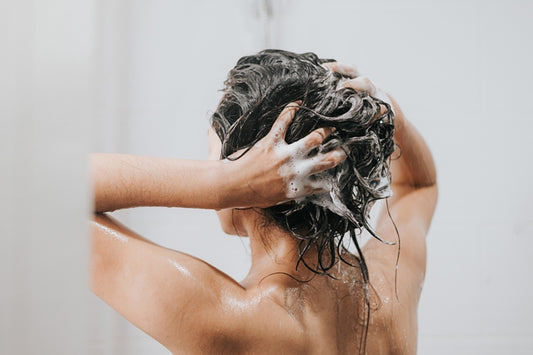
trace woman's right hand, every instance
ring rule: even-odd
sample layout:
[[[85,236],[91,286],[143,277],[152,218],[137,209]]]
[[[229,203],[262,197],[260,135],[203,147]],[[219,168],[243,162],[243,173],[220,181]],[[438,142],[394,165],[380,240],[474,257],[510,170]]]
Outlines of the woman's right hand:
[[[399,158],[392,161],[391,168],[393,185],[400,185],[414,187],[424,187],[436,185],[436,176],[435,167],[432,156],[424,140],[412,124],[408,121],[397,103],[392,97],[381,90],[368,78],[360,75],[355,67],[335,62],[321,64],[326,68],[352,78],[343,83],[343,87],[349,87],[357,91],[362,91],[389,104],[393,110],[395,131],[394,136],[395,143],[402,149],[398,154]],[[395,191],[396,198],[402,194]]]
[[[287,105],[278,117],[269,133],[246,152],[243,156],[236,160],[225,163],[231,165],[234,176],[229,178],[237,185],[232,187],[227,195],[228,200],[225,204],[235,207],[267,207],[313,194],[329,192],[327,185],[310,177],[314,174],[332,168],[344,160],[346,156],[341,147],[326,153],[318,153],[312,156],[308,156],[309,152],[318,146],[333,132],[333,128],[318,128],[305,137],[294,143],[286,144],[285,137],[287,130],[299,107],[299,102],[294,102]]]
[[[387,103],[391,106],[393,113],[399,112],[399,108],[396,102],[385,92],[378,87],[367,77],[361,75],[355,66],[334,62],[323,63],[322,66],[329,70],[351,78],[342,84],[343,87],[348,87],[358,91],[365,92],[371,96],[381,100]]]

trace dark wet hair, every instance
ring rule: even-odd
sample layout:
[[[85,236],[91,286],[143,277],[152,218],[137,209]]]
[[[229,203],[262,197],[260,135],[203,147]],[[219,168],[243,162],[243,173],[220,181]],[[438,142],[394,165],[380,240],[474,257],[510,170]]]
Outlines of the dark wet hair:
[[[289,232],[300,241],[298,266],[300,262],[315,273],[326,274],[339,260],[352,265],[342,257],[341,249],[347,251],[342,242],[348,234],[359,254],[357,258],[366,290],[366,299],[368,303],[368,271],[356,237],[361,231],[366,230],[379,239],[369,224],[369,212],[373,202],[390,196],[390,175],[387,160],[394,150],[393,135],[393,113],[389,104],[366,93],[347,88],[342,88],[340,84],[348,78],[325,69],[320,64],[334,60],[320,59],[313,53],[298,54],[279,50],[266,50],[254,55],[242,57],[228,75],[225,85],[223,97],[210,122],[222,142],[221,159],[226,159],[239,149],[249,148],[265,136],[284,107],[291,102],[302,100],[301,105],[287,131],[286,142],[290,144],[304,137],[319,127],[335,127],[336,131],[315,151],[325,152],[340,146],[347,154],[347,158],[336,167],[321,173],[316,178],[331,180],[332,190],[329,196],[307,198],[264,209],[264,214],[276,224]],[[309,265],[302,257],[313,246],[318,252],[315,265]],[[381,115],[381,104],[387,108]],[[336,203],[323,203],[328,200]]]

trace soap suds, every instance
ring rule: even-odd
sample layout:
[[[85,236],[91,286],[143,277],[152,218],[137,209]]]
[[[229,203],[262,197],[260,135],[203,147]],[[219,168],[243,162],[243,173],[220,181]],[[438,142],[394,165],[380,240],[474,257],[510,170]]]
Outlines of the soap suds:
[[[323,159],[325,154],[319,153],[312,157],[307,157],[308,149],[305,148],[304,141],[299,142],[291,145],[283,144],[278,144],[274,147],[277,153],[281,156],[291,156],[290,161],[279,168],[278,173],[285,181],[287,188],[286,194],[289,199],[297,199],[306,195],[309,189],[317,189],[326,192],[330,190],[330,186],[327,180],[318,177],[323,174],[315,174],[313,178],[309,176],[314,167]],[[345,152],[339,151],[339,157]]]

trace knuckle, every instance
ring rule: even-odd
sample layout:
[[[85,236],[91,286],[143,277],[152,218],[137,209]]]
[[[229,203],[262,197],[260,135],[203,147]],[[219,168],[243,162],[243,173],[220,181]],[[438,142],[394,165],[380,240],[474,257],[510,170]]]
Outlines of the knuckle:
[[[338,71],[338,63],[336,62],[327,62],[329,63],[325,63],[325,64],[330,70],[335,72]]]
[[[322,135],[317,132],[315,132],[311,134],[310,133],[309,137],[306,142],[306,147],[309,148],[319,145],[322,141]]]
[[[356,79],[357,80],[361,83],[365,85],[371,85],[372,83],[370,79],[366,76],[362,76]]]
[[[340,151],[336,150],[329,153],[327,158],[326,160],[330,163],[334,165],[336,165],[345,159],[345,155],[344,151]]]
[[[361,77],[355,80],[360,80],[361,86],[367,91],[372,94],[374,94],[376,91],[375,85],[373,83],[368,77]]]
[[[324,165],[330,167],[334,165],[336,165],[336,159],[333,157],[329,157],[325,160]]]
[[[317,135],[318,139],[323,139],[325,138],[327,133],[325,128],[321,128],[316,130],[313,132]]]
[[[342,84],[343,87],[351,88],[356,90],[360,88],[361,85],[358,83],[357,79],[352,79],[347,81]]]
[[[287,121],[287,120],[290,116],[290,110],[286,108],[281,112],[279,119],[283,121]]]

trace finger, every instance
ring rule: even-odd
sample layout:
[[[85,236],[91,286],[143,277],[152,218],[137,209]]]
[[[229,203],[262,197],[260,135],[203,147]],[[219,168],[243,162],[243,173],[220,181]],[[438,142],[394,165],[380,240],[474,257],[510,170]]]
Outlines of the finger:
[[[322,127],[324,128],[319,128],[315,130],[305,137],[294,143],[293,144],[299,147],[303,151],[307,153],[314,148],[319,146],[325,139],[335,131],[335,127]]]
[[[346,159],[346,153],[340,148],[331,151],[327,153],[317,155],[316,163],[311,170],[309,174],[315,174],[325,170],[331,169]]]
[[[343,87],[348,87],[353,89],[357,91],[362,91],[367,93],[372,96],[376,95],[377,89],[373,82],[367,77],[357,77],[359,78],[352,79],[347,81],[342,84]]]
[[[311,182],[311,186],[309,189],[308,194],[317,195],[327,193],[331,192],[330,191],[330,185],[325,184],[321,183],[317,183],[313,182],[312,184]]]
[[[343,63],[333,62],[329,62],[327,63],[323,63],[322,66],[332,71],[348,77],[355,78],[360,76],[360,74],[358,70],[355,65],[341,64]]]
[[[283,110],[278,117],[274,123],[270,132],[269,135],[271,135],[275,141],[284,140],[289,125],[296,113],[299,108],[301,101],[297,101],[288,104]]]
[[[387,93],[380,89],[367,77],[357,77],[359,78],[352,79],[347,81],[342,84],[343,87],[348,87],[353,89],[357,91],[367,92],[369,95],[379,99],[389,104],[393,113],[395,113],[395,111],[390,98]],[[382,107],[381,114],[383,114],[386,109]]]

